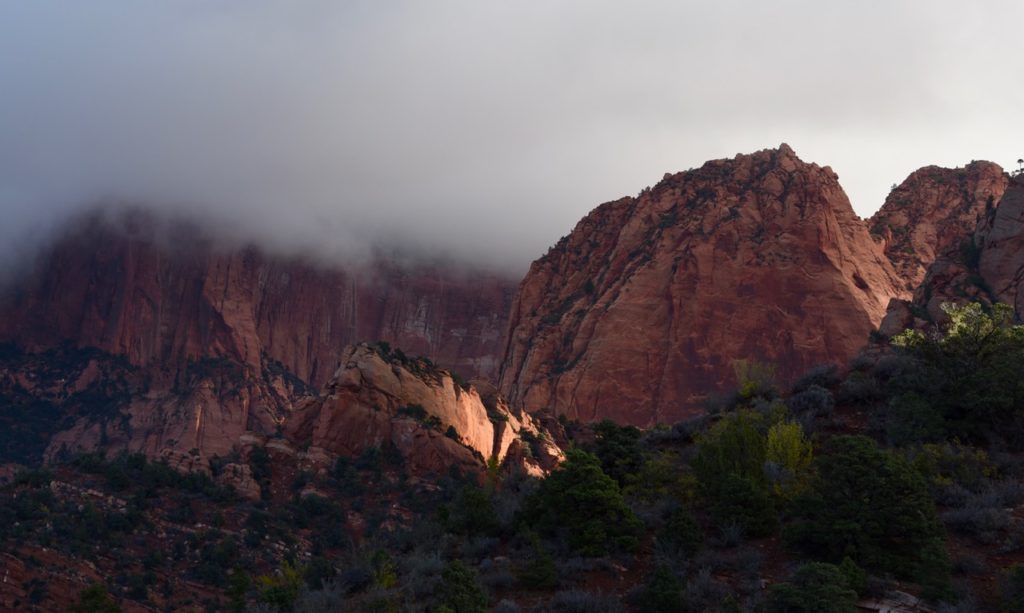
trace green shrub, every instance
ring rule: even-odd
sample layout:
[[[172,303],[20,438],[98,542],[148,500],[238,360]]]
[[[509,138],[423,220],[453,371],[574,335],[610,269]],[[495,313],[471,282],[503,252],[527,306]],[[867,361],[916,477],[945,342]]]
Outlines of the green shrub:
[[[935,508],[923,478],[903,459],[881,449],[869,438],[857,436],[839,436],[829,441],[825,453],[815,461],[818,472],[809,492],[796,500],[793,508],[794,522],[786,532],[790,542],[819,559],[837,562],[848,556],[861,567],[918,580],[938,590],[945,589],[949,571],[943,547],[943,530],[936,517]]]
[[[745,401],[757,398],[774,398],[778,392],[775,377],[775,367],[769,364],[752,360],[737,360],[733,363],[739,398]]]
[[[638,473],[643,463],[643,456],[640,445],[641,431],[633,426],[620,426],[609,420],[605,420],[592,427],[597,436],[594,446],[594,453],[601,460],[602,469],[622,486],[626,485],[630,477]]]
[[[702,528],[694,518],[692,512],[688,509],[681,507],[671,511],[664,525],[658,533],[658,542],[687,557],[691,557],[699,551],[703,543],[704,534]]]
[[[442,579],[438,586],[438,598],[442,605],[455,613],[486,613],[488,604],[488,598],[479,584],[476,573],[457,559],[449,564],[442,573]]]
[[[767,498],[769,492],[783,498],[790,497],[802,489],[807,481],[812,454],[812,447],[799,424],[782,420],[784,414],[773,409],[768,415],[747,410],[741,410],[726,416],[697,438],[697,456],[692,464],[703,493],[713,506],[733,506]],[[752,524],[747,517],[741,522],[759,534],[766,529],[760,518]]]
[[[493,536],[497,535],[501,527],[494,505],[492,493],[488,490],[472,484],[466,484],[459,492],[454,501],[447,508],[447,527],[451,532],[471,536]]]
[[[914,392],[908,392],[895,397],[889,402],[889,410],[885,417],[887,439],[890,443],[897,446],[921,442],[934,442],[942,440],[945,434],[945,425],[942,415],[933,407],[929,401]]]
[[[724,476],[734,475],[744,479],[758,487],[767,487],[764,465],[766,458],[766,421],[763,416],[748,410],[741,410],[724,417],[706,432],[697,438],[698,454],[693,463],[694,471],[705,493],[713,496],[715,491],[724,483]]]
[[[767,536],[775,530],[777,523],[775,506],[771,498],[764,489],[753,484],[747,479],[734,474],[728,474],[722,480],[720,485],[716,490],[711,503],[711,513],[719,527],[735,526],[741,529],[743,535],[753,537]]]
[[[258,600],[276,609],[282,613],[292,611],[293,604],[298,596],[303,584],[303,570],[288,563],[284,562],[278,574],[263,575],[256,578],[256,583],[259,589]]]
[[[928,444],[907,451],[908,459],[917,471],[925,478],[933,492],[955,485],[965,488],[972,491],[977,491],[996,475],[996,468],[990,461],[987,453],[983,450],[962,444],[958,440],[950,443]]]
[[[687,465],[680,465],[678,454],[666,451],[649,457],[645,460],[636,474],[629,477],[627,485],[623,487],[623,494],[629,498],[653,503],[665,499],[688,501],[694,498],[698,483]]]
[[[909,375],[895,378],[889,383],[899,393],[916,393],[944,420],[945,430],[978,442],[1006,441],[1015,448],[1024,448],[1024,379],[1020,372],[1020,364],[1024,362],[1024,325],[1014,325],[1014,310],[1007,305],[995,304],[988,313],[980,304],[974,303],[958,307],[944,303],[943,308],[949,320],[941,336],[927,336],[911,329],[893,339],[892,344],[905,355],[916,361],[918,368]]]
[[[769,593],[768,612],[773,613],[852,613],[856,611],[857,593],[851,586],[847,577],[839,568],[831,564],[812,562],[802,566],[794,573],[789,582],[773,585]]]
[[[571,549],[585,555],[600,556],[610,552],[622,550],[631,551],[637,547],[642,523],[625,503],[617,483],[603,471],[598,457],[581,450],[573,449],[567,452],[565,462],[540,483],[538,490],[525,501],[522,519],[525,523],[548,535],[564,535]]]
[[[812,444],[805,435],[801,426],[794,422],[779,422],[770,427],[766,435],[765,450],[765,466],[769,471],[768,478],[774,494],[781,498],[789,498],[803,490],[809,477],[809,470],[813,456]]]
[[[119,613],[121,609],[107,591],[105,587],[101,584],[96,583],[82,590],[79,595],[77,602],[72,605],[70,609],[70,613]]]
[[[674,613],[680,611],[683,605],[682,584],[673,572],[664,565],[659,565],[647,580],[638,600],[639,610],[655,613]]]
[[[867,573],[848,556],[846,555],[839,566],[840,572],[844,575],[850,588],[854,590],[859,595],[865,593],[867,588]]]
[[[1000,583],[1000,595],[1002,610],[1008,613],[1024,613],[1024,564],[1015,564],[1004,571]]]
[[[558,572],[554,559],[546,549],[537,534],[531,534],[530,537],[533,553],[526,562],[517,569],[517,578],[521,585],[528,589],[552,589],[558,586]]]

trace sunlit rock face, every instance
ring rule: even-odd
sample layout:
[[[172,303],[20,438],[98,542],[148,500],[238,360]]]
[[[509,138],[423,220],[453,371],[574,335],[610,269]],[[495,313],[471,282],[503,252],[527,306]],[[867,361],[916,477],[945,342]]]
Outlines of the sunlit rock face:
[[[354,456],[369,448],[391,443],[415,472],[443,472],[452,464],[467,468],[482,468],[485,461],[493,458],[500,464],[510,458],[528,471],[539,474],[553,467],[561,458],[561,452],[552,442],[552,437],[531,415],[511,409],[500,397],[485,400],[473,386],[456,382],[449,373],[423,360],[405,358],[377,347],[363,344],[346,349],[341,366],[320,397],[302,401],[285,423],[283,431],[286,438],[332,454]],[[517,450],[524,445],[532,448],[525,458]]]
[[[867,223],[857,218],[832,169],[802,162],[788,145],[776,149],[709,162],[698,169],[670,175],[638,196],[603,204],[581,220],[573,231],[530,267],[513,304],[499,387],[512,404],[531,410],[545,408],[583,420],[609,418],[638,425],[669,422],[701,411],[702,398],[733,385],[735,360],[758,360],[773,363],[779,373],[798,373],[820,362],[842,362],[863,345],[870,331],[880,322],[890,298],[906,296],[905,284],[869,233]]]

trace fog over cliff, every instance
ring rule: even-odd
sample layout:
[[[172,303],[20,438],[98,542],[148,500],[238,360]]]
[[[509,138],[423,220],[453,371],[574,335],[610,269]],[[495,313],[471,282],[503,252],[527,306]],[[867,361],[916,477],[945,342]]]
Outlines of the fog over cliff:
[[[536,2],[247,2],[55,0],[43,2],[0,1],[0,262],[12,262],[70,214],[98,202],[129,202],[194,215],[220,232],[280,249],[344,259],[376,242],[435,252],[519,273],[595,205],[653,184],[665,173],[787,142],[806,160],[833,166],[861,216],[879,207],[889,187],[923,164],[961,165],[977,157],[1012,167],[1024,151],[1015,117],[1024,109],[1024,81],[1019,80],[1019,31],[1024,6],[1014,2],[650,2],[574,1]]]

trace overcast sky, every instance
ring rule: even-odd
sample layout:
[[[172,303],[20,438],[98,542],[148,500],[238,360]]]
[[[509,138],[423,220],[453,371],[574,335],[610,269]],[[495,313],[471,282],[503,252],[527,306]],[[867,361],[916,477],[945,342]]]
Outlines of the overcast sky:
[[[596,205],[654,184],[666,173],[698,166],[704,161],[789,143],[804,160],[832,166],[862,217],[878,208],[891,186],[922,165],[960,166],[974,159],[989,159],[1011,169],[1024,154],[1020,117],[1024,109],[1024,3],[943,1],[606,2],[593,0],[364,2],[0,0],[0,256],[37,239],[42,228],[95,201],[113,199],[198,211],[236,234],[287,248],[342,254],[373,239],[442,249],[477,262],[504,264],[520,272]]]

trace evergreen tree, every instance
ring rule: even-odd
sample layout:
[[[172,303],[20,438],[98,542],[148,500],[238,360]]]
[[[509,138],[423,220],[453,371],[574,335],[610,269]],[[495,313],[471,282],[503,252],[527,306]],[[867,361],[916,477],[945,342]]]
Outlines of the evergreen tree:
[[[543,481],[535,494],[526,501],[523,518],[528,524],[547,535],[564,535],[571,549],[584,555],[599,556],[618,550],[632,550],[636,548],[642,524],[625,502],[616,481],[603,472],[597,456],[574,448],[566,454],[566,461]]]
[[[816,460],[818,473],[809,493],[797,499],[794,506],[795,521],[787,532],[791,542],[818,558],[838,564],[847,555],[861,567],[923,581],[935,590],[943,590],[948,579],[949,566],[943,547],[943,530],[937,519],[934,505],[924,480],[905,460],[877,446],[873,440],[860,436],[839,436],[829,441],[824,454]]]

